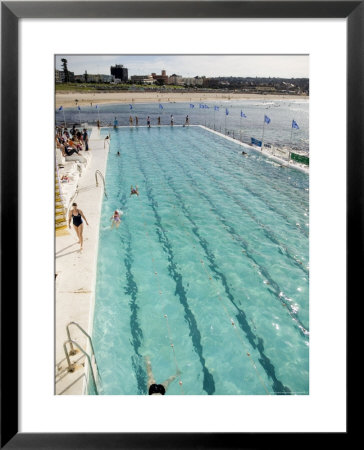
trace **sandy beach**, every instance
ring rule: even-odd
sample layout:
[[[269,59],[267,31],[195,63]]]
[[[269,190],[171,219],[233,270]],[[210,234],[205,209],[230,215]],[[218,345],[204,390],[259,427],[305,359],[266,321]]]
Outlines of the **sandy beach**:
[[[130,92],[126,91],[116,92],[105,92],[101,91],[89,92],[72,92],[62,91],[56,93],[56,107],[74,107],[77,99],[77,105],[91,106],[91,104],[130,103],[135,103],[192,102],[223,101],[246,100],[263,100],[267,101],[276,100],[281,100],[300,101],[310,99],[305,95],[283,95],[271,94],[265,95],[257,94],[226,92],[228,93],[194,92],[167,92],[163,93],[159,92]]]

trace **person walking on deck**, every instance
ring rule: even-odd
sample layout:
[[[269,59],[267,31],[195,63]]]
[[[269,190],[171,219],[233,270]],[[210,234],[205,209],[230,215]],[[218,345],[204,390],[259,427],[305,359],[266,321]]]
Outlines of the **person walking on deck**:
[[[89,151],[89,147],[88,142],[89,142],[87,130],[85,129],[83,129],[83,136],[82,134],[84,145],[85,143],[85,151]]]
[[[77,203],[73,203],[72,208],[69,213],[68,223],[70,230],[71,228],[71,220],[73,221],[73,225],[77,235],[78,239],[79,239],[80,249],[81,251],[83,248],[83,218],[87,225],[89,225],[86,218],[81,210],[77,208]]]

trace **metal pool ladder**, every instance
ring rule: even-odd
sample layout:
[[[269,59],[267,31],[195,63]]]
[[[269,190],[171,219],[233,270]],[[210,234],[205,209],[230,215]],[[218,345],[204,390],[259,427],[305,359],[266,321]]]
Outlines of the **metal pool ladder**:
[[[105,197],[108,198],[107,195],[106,191],[105,180],[103,175],[100,170],[96,170],[95,173],[96,187],[98,187],[98,175],[100,176],[103,182],[104,192]]]
[[[96,395],[99,395],[98,386],[101,382],[101,378],[98,367],[95,353],[91,337],[77,322],[71,322],[67,323],[66,330],[68,339],[64,342],[63,346],[68,366],[68,371],[71,372],[74,370],[74,364],[71,363],[70,356],[76,355],[77,351],[74,347],[76,347],[86,358],[88,362],[92,382]],[[91,351],[91,356],[75,341],[71,338],[70,327],[75,326],[85,335],[89,342]],[[71,345],[69,353],[67,349],[67,344]],[[94,365],[96,369],[96,373],[95,374]]]

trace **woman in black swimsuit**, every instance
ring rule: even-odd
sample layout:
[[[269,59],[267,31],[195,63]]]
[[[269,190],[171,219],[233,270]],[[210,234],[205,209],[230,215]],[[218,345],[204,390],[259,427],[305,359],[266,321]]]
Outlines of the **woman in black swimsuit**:
[[[83,247],[83,222],[82,218],[84,219],[87,225],[89,225],[86,218],[81,210],[77,209],[77,204],[73,202],[72,207],[72,208],[69,213],[69,218],[68,225],[69,223],[69,228],[71,228],[71,218],[73,221],[73,225],[76,232],[78,238],[79,238],[80,247],[81,251]]]

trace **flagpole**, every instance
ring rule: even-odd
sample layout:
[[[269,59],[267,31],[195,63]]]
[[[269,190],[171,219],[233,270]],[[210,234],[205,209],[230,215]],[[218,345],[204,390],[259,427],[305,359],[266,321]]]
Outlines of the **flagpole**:
[[[242,116],[240,113],[240,141],[242,141]]]
[[[292,145],[293,129],[293,123],[292,121],[291,128],[290,144],[290,146],[288,156],[288,160],[292,159],[291,158]]]
[[[66,122],[64,109],[62,108],[63,115],[64,119],[65,128],[67,128]]]
[[[263,127],[262,140],[262,144],[261,151],[263,151],[264,145],[264,139],[265,123],[265,116],[264,118]]]
[[[81,127],[81,120],[80,113],[80,109],[78,109],[79,115],[79,119],[80,125]]]
[[[225,111],[225,136],[226,134],[226,126],[227,118],[226,109]]]
[[[216,112],[215,105],[214,107],[214,132],[215,130],[215,118]]]

